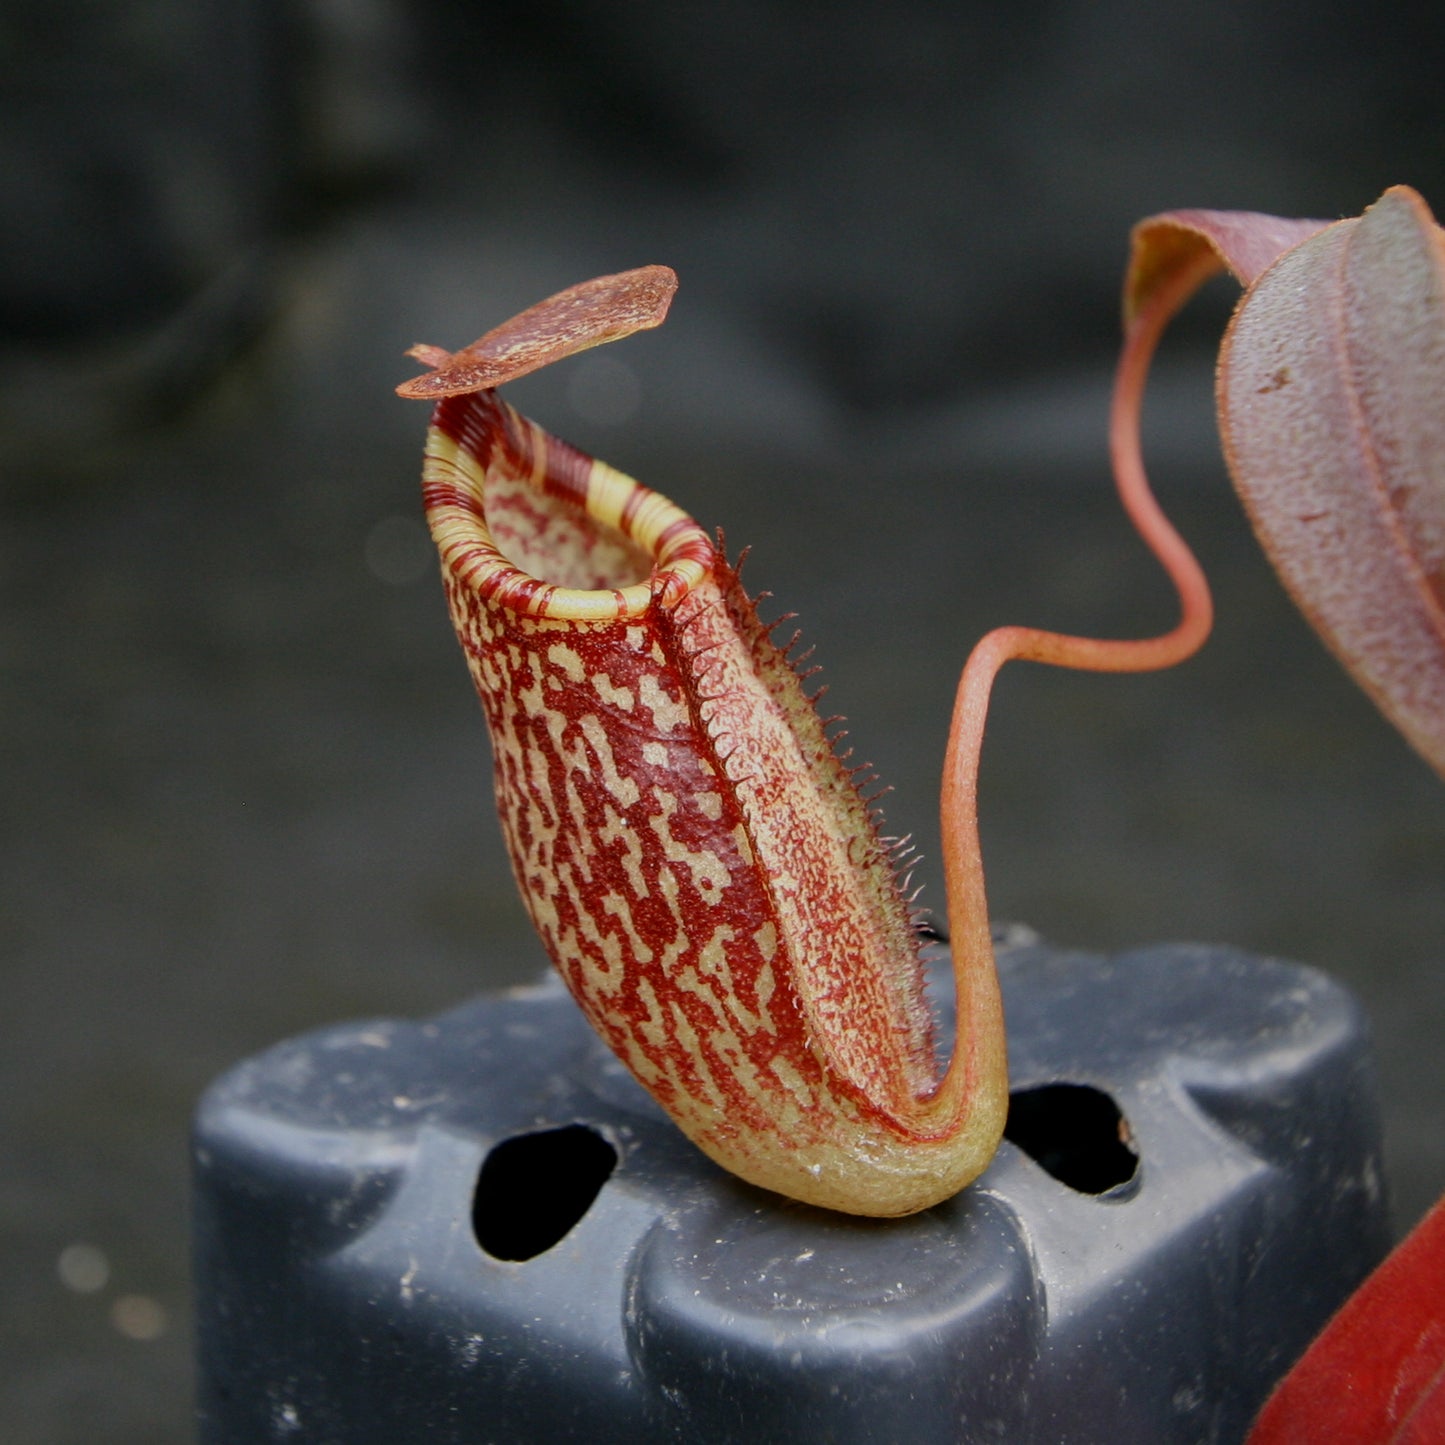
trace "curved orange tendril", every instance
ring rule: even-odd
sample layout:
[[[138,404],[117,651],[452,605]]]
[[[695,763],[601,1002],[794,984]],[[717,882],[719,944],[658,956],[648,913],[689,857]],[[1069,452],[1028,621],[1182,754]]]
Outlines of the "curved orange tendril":
[[[989,699],[997,673],[1008,661],[1023,660],[1101,672],[1139,672],[1167,668],[1190,657],[1206,640],[1213,621],[1212,599],[1204,574],[1193,554],[1164,515],[1150,489],[1140,452],[1139,419],[1150,363],[1160,335],[1177,310],[1219,263],[1206,254],[1154,290],[1147,304],[1126,321],[1125,341],[1115,376],[1109,427],[1110,451],[1117,489],[1124,509],[1176,587],[1182,612],[1177,626],[1156,637],[1137,640],[1095,639],[1018,626],[1004,626],[983,636],[970,655],[959,682],[946,753],[941,793],[942,845],[961,1033],[976,998],[986,1007],[987,987],[979,977],[993,955],[978,828],[978,772]],[[958,1046],[938,1092],[956,1097],[968,1092],[971,1050]]]

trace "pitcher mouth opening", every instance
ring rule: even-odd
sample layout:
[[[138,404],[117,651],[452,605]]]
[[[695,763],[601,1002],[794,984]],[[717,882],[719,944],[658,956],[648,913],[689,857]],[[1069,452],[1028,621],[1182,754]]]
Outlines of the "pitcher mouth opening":
[[[701,525],[667,498],[604,463],[591,459],[519,415],[491,390],[444,399],[436,408],[428,434],[423,483],[428,522],[447,573],[489,605],[534,618],[602,622],[641,618],[654,605],[671,610],[713,569],[717,554]]]

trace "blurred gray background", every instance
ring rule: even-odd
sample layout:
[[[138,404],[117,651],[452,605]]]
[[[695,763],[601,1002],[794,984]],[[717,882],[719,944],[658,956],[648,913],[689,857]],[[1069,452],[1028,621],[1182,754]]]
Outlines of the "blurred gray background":
[[[683,283],[667,327],[517,384],[510,397],[552,430],[631,471],[752,550],[748,578],[800,613],[859,749],[893,785],[889,824],[918,836],[936,901],[936,780],[956,672],[980,633],[1007,621],[1126,636],[1171,625],[1168,588],[1115,509],[1102,440],[1128,226],[1176,205],[1344,216],[1402,180],[1445,205],[1444,13],[1358,5],[1032,0],[1011,4],[478,0],[10,0],[0,11],[0,651],[0,1438],[12,1445],[184,1441],[191,1435],[185,1130],[196,1094],[227,1065],[291,1033],[348,1017],[429,1012],[541,968],[495,833],[484,727],[447,622],[421,522],[417,483],[426,409],[393,397],[415,340],[454,347],[571,281],[652,261],[673,264]],[[1210,368],[1233,294],[1221,283],[1185,316],[1161,356],[1147,422],[1156,486],[1217,586],[1219,630],[1201,657],[1170,674],[1119,679],[1014,667],[1002,679],[984,762],[984,846],[994,911],[1066,944],[1112,949],[1162,939],[1222,940],[1323,965],[1363,994],[1376,1024],[1396,1217],[1408,1224],[1445,1185],[1444,788],[1343,678],[1279,591],[1230,492],[1213,433]]]

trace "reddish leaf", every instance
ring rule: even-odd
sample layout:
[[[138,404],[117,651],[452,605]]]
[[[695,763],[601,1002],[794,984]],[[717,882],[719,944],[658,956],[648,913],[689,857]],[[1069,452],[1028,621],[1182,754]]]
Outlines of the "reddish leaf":
[[[1180,211],[1151,218],[1136,227],[1124,308],[1131,324],[1152,311],[1168,318],[1206,278],[1226,266],[1248,289],[1236,312],[1221,357],[1218,397],[1220,425],[1231,473],[1262,544],[1298,605],[1360,685],[1438,772],[1445,774],[1445,429],[1440,398],[1445,396],[1445,247],[1429,212],[1416,192],[1396,186],[1362,217],[1332,224],[1234,212]]]
[[[1443,1198],[1345,1305],[1269,1399],[1248,1439],[1248,1445],[1313,1445],[1317,1442],[1340,1442],[1345,1445],[1425,1445],[1445,1439],[1445,1215]]]
[[[1338,223],[1288,252],[1252,286],[1236,314],[1222,351],[1218,394],[1221,428],[1231,471],[1264,548],[1295,600],[1356,680],[1436,770],[1445,775],[1445,263],[1439,231],[1421,198],[1406,188],[1394,188],[1357,220]]]

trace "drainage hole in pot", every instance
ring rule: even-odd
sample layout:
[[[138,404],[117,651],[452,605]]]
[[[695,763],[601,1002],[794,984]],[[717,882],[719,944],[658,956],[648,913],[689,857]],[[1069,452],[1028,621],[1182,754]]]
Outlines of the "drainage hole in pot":
[[[596,1131],[579,1123],[560,1128],[514,1136],[495,1145],[482,1164],[473,1203],[473,1228],[478,1243],[492,1258],[525,1262],[554,1247],[581,1221],[618,1163],[616,1150]]]
[[[1137,1178],[1139,1159],[1127,1121],[1113,1099],[1107,1093],[1087,1085],[1056,1083],[1011,1092],[1005,1136],[1056,1179],[1075,1191],[1097,1196],[1121,1190]]]

